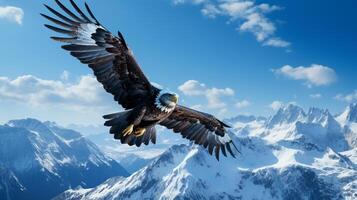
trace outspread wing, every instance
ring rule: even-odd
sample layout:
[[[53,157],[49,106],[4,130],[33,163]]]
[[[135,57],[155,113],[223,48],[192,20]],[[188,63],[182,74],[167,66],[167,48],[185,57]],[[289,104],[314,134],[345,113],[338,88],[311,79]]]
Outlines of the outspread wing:
[[[44,25],[48,28],[56,32],[66,35],[68,37],[50,37],[57,41],[68,43],[61,48],[70,51],[71,55],[79,59],[82,63],[87,64],[93,71],[98,81],[103,85],[105,90],[113,95],[115,100],[126,109],[130,109],[142,102],[159,90],[152,86],[140,68],[129,49],[120,31],[117,38],[102,26],[95,17],[86,3],[85,6],[90,16],[85,15],[72,0],[70,2],[77,14],[76,14],[66,7],[59,1],[55,0],[57,4],[67,16],[60,13],[50,7],[45,5],[48,10],[58,17],[57,19],[41,13],[41,15],[58,26]]]
[[[219,160],[220,151],[225,156],[227,156],[227,150],[235,158],[235,154],[232,150],[232,146],[239,152],[231,139],[228,134],[226,128],[229,128],[229,126],[217,119],[211,115],[178,105],[170,116],[159,124],[163,125],[169,129],[173,129],[174,133],[181,133],[182,137],[186,138],[192,141],[196,144],[204,146],[204,148],[208,148],[208,150],[211,155],[215,152],[215,157]]]

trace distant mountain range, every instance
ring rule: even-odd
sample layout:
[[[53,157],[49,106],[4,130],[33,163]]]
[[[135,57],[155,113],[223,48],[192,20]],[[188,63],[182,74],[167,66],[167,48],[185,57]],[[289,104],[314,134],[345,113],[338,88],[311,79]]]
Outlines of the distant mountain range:
[[[249,116],[239,116],[226,121],[234,126],[235,135],[232,135],[241,152],[237,159],[226,158],[218,162],[203,149],[194,145],[177,145],[172,147],[145,167],[128,177],[114,177],[95,187],[84,189],[80,188],[68,190],[54,199],[91,199],[95,200],[104,199],[161,199],[205,199],[209,200],[218,199],[346,199],[357,199],[357,122],[356,118],[357,104],[352,104],[340,115],[335,117],[326,110],[311,108],[306,112],[297,105],[288,105],[283,107],[274,115],[268,118]]]
[[[21,199],[21,200],[30,199],[49,199],[70,188],[80,187],[93,187],[113,176],[121,176],[125,177],[130,174],[118,163],[114,160],[106,156],[98,149],[96,145],[85,138],[79,133],[72,130],[62,128],[53,123],[47,122],[43,123],[34,119],[26,119],[22,120],[13,120],[0,127],[0,200]]]
[[[173,145],[176,144],[186,144],[188,143],[186,139],[182,139],[181,135],[173,132],[162,127],[158,126],[157,129],[157,143],[154,145],[147,145],[149,146],[142,145],[139,149],[135,146],[122,145],[119,140],[115,140],[112,135],[108,132],[100,132],[96,134],[86,135],[85,137],[92,141],[107,155],[119,162],[130,174],[140,169],[146,165],[155,158]]]

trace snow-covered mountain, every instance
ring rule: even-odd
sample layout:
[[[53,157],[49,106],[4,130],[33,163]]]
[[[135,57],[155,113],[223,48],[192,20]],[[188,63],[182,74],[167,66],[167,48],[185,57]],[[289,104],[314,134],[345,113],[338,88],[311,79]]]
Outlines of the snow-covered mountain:
[[[127,178],[113,178],[92,189],[84,189],[68,190],[55,199],[124,199],[254,199],[339,199],[357,194],[354,183],[357,179],[356,163],[352,163],[350,159],[329,149],[323,150],[312,150],[308,152],[302,149],[277,145],[268,146],[255,137],[240,141],[242,149],[242,156],[237,159],[225,159],[219,162],[215,161],[202,148],[183,145],[174,146],[146,167]]]
[[[70,199],[74,200],[81,199],[157,199],[161,200],[172,199],[290,199],[357,199],[357,149],[347,143],[343,128],[327,110],[312,108],[306,113],[303,109],[295,105],[289,105],[282,108],[273,116],[267,120],[259,120],[255,118],[245,119],[246,127],[242,123],[242,118],[231,119],[230,123],[235,125],[236,136],[234,138],[242,153],[237,159],[225,158],[218,162],[203,149],[197,146],[183,145],[174,146],[161,155],[147,166],[127,178],[119,177],[110,179],[94,188],[82,189],[83,188],[71,189],[56,197],[56,199]]]
[[[343,113],[341,115],[337,116],[337,120],[341,125],[345,134],[346,139],[350,146],[357,148],[357,103],[354,103],[347,107]]]
[[[328,110],[324,110],[317,108],[310,108],[307,114],[301,107],[291,104],[279,109],[276,114],[269,119],[266,124],[250,132],[250,136],[258,136],[263,138],[271,143],[275,143],[282,140],[293,141],[304,141],[304,143],[311,143],[323,148],[329,147],[337,151],[343,151],[349,149],[348,143],[344,135],[343,128]]]
[[[154,160],[154,158],[145,158],[138,156],[134,154],[129,154],[129,155],[125,157],[120,160],[120,164],[131,174],[135,172],[149,164],[150,162]]]
[[[119,164],[112,159],[104,155],[93,143],[86,139],[79,133],[71,130],[62,128],[53,123],[47,122],[43,123],[34,119],[27,119],[23,120],[14,120],[9,122],[5,125],[0,127],[0,199],[48,199],[71,187],[83,186],[84,187],[92,187],[113,176],[129,176],[128,172]]]
[[[157,142],[155,145],[141,146],[139,149],[135,146],[122,145],[119,141],[114,139],[113,135],[109,134],[109,130],[106,132],[84,136],[92,141],[107,155],[119,162],[130,173],[134,172],[148,164],[152,159],[157,157],[170,147],[175,144],[187,144],[187,140],[182,138],[180,134],[176,134],[162,127],[158,126],[157,129]]]
[[[0,199],[13,199],[11,198],[15,195],[12,194],[22,193],[26,190],[21,184],[13,172],[4,166],[2,165],[4,164],[0,163]]]
[[[306,115],[303,109],[300,107],[293,104],[289,104],[289,105],[283,107],[278,110],[277,113],[270,118],[266,125],[267,127],[272,128],[275,126],[281,126],[287,124],[292,124],[298,121],[304,121],[306,117]]]
[[[357,123],[357,103],[355,103],[350,105],[349,105],[342,114],[337,117],[338,121],[344,125],[350,123]]]

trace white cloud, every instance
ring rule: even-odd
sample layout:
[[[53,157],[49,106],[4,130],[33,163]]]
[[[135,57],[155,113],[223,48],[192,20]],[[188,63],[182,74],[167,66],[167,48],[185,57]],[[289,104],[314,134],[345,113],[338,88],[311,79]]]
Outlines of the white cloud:
[[[206,88],[205,84],[203,84],[195,80],[188,80],[183,84],[178,87],[178,89],[186,95],[190,96],[194,96],[203,95],[205,94]]]
[[[275,74],[284,76],[294,80],[300,80],[305,81],[305,83],[308,87],[315,86],[320,86],[329,85],[337,80],[337,75],[333,69],[329,67],[321,65],[313,64],[309,67],[300,66],[295,68],[289,65],[286,65],[278,69],[271,70],[275,73]]]
[[[70,83],[65,81],[48,80],[42,79],[32,75],[25,75],[12,79],[5,77],[0,77],[0,99],[14,101],[20,103],[26,104],[33,107],[44,106],[59,106],[62,108],[75,109],[79,110],[91,107],[99,108],[105,106],[107,101],[108,104],[108,96],[102,87],[92,75],[81,76],[78,82],[74,83]]]
[[[243,17],[247,14],[248,10],[252,8],[254,5],[255,4],[251,1],[228,1],[219,5],[219,6],[224,14],[225,13],[234,18]]]
[[[62,125],[74,124],[93,125],[93,124],[102,126],[104,122],[102,115],[120,111],[123,109],[114,101],[112,95],[105,92],[101,84],[91,75],[86,75],[75,78],[75,81],[42,79],[33,75],[25,75],[12,78],[0,76],[0,110],[5,115],[0,115],[0,122],[5,122],[11,119],[25,118],[29,117],[36,118],[43,121],[49,120],[58,122]]]
[[[239,30],[252,32],[256,37],[256,39],[260,42],[262,42],[272,35],[273,35],[276,30],[276,29],[275,25],[262,15],[259,13],[252,13],[246,17],[247,21],[246,21],[240,26]]]
[[[252,0],[185,0],[174,0],[173,2],[176,4],[180,4],[189,3],[199,5],[201,8],[201,13],[206,16],[210,18],[215,18],[218,16],[227,17],[230,23],[232,22],[236,23],[238,27],[236,29],[243,32],[249,32],[255,35],[256,39],[260,42],[265,46],[269,46],[283,48],[290,46],[290,43],[275,36],[276,26],[266,15],[271,12],[282,9],[279,6],[267,4],[267,3],[258,4]]]
[[[336,95],[335,99],[342,101],[349,102],[347,103],[352,103],[357,102],[357,90],[354,90],[352,93],[345,95],[340,94]]]
[[[284,106],[284,103],[280,101],[274,101],[268,106],[275,111],[279,110],[280,108]]]
[[[322,97],[322,95],[318,93],[314,94],[310,94],[309,97],[313,99],[318,99]]]
[[[252,103],[247,100],[243,100],[238,102],[237,101],[236,106],[239,110],[240,109],[248,107],[251,105],[251,104]]]
[[[208,101],[208,107],[211,108],[218,109],[226,107],[226,103],[220,99],[221,97],[226,96],[233,96],[235,91],[230,88],[218,89],[220,88],[210,88],[206,90],[206,97]]]
[[[290,46],[290,43],[279,38],[272,38],[268,39],[267,41],[265,41],[263,45],[267,46],[280,47],[286,47]]]
[[[270,104],[267,106],[269,107],[273,110],[275,111],[279,110],[279,109],[287,106],[292,105],[298,106],[298,103],[296,101],[292,101],[285,103],[281,101],[275,100],[277,101],[274,101]]]
[[[271,5],[264,3],[257,6],[261,9],[262,12],[267,13],[278,10],[283,9],[280,7],[275,5]]]
[[[221,12],[214,4],[207,4],[201,9],[201,13],[206,16],[208,16],[210,18],[214,18],[218,15],[222,13]]]
[[[221,109],[225,107],[226,107],[226,103],[220,99],[222,98],[220,97],[227,96],[233,96],[234,94],[234,90],[230,88],[216,88],[214,87],[210,88],[206,87],[206,85],[195,80],[189,80],[184,83],[177,88],[185,95],[190,96],[203,96],[207,99],[208,103],[208,108],[217,109]]]
[[[24,13],[22,9],[18,7],[8,6],[3,6],[5,7],[0,6],[0,19],[2,18],[18,24],[21,25],[23,21]]]

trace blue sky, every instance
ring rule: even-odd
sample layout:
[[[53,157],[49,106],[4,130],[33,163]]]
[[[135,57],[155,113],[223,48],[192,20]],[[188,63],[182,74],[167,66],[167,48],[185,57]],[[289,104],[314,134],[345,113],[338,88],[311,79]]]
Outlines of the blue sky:
[[[88,1],[93,11],[102,24],[115,33],[119,30],[123,33],[144,71],[150,80],[180,94],[181,103],[204,111],[213,113],[222,118],[242,114],[269,115],[282,104],[293,102],[306,108],[313,106],[330,109],[332,113],[337,114],[349,103],[357,101],[357,14],[354,10],[357,6],[357,2],[352,0],[340,1],[285,1],[269,0],[253,1],[231,0],[227,1],[205,0],[157,0],[153,1],[137,0],[116,0],[96,1]],[[0,97],[1,123],[13,118],[35,117],[44,120],[51,120],[63,123],[102,124],[101,115],[120,109],[89,75],[91,71],[61,49],[59,44],[48,39],[54,34],[42,27],[45,22],[38,13],[48,13],[40,1],[0,0],[0,25],[1,29],[0,46],[1,59],[0,64]],[[52,6],[56,7],[53,1],[42,1]],[[81,7],[83,1],[76,1]]]

